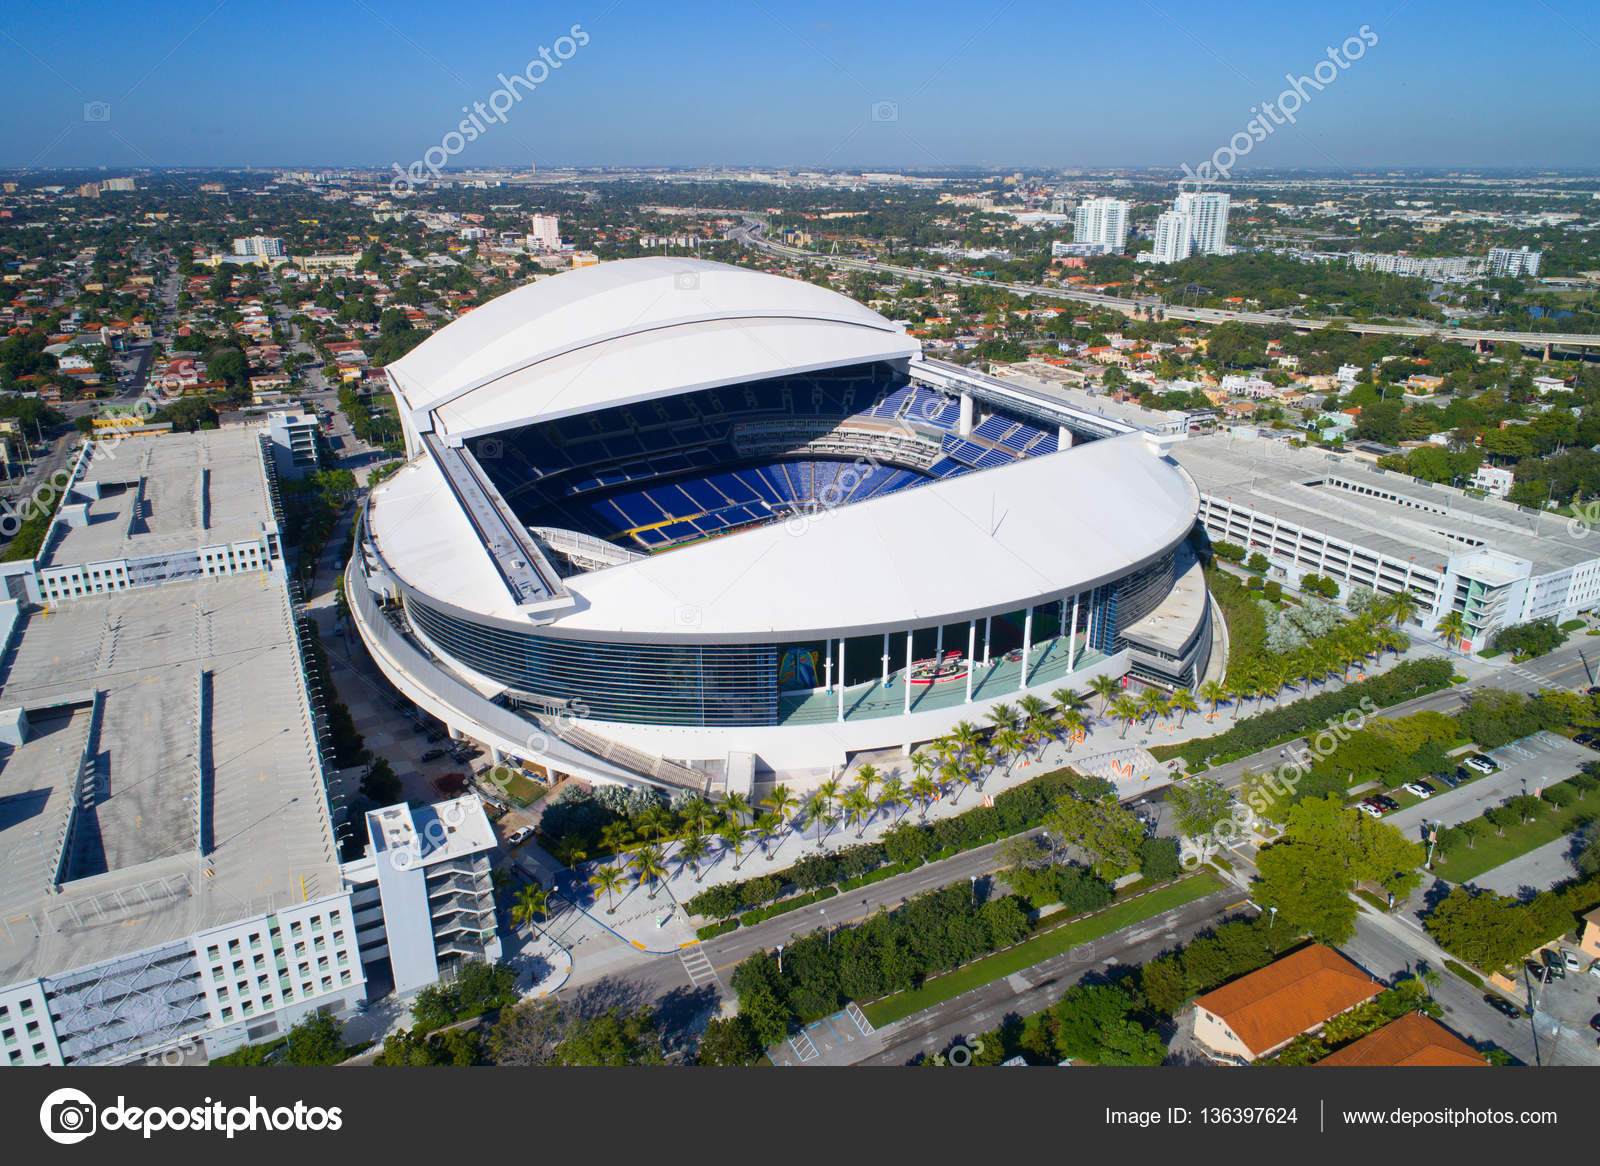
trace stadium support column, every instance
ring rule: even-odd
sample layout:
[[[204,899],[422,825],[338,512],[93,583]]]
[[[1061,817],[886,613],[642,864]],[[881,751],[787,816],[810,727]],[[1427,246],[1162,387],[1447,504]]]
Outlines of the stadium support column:
[[[913,659],[913,644],[914,636],[912,630],[908,628],[906,635],[906,659],[904,711],[907,715],[911,710],[911,698],[913,686],[911,682]]]
[[[973,698],[973,686],[975,666],[974,656],[975,652],[976,624],[975,620],[969,620],[969,634],[966,667],[965,702],[970,704]]]
[[[983,665],[988,666],[990,662],[991,618],[993,618],[986,615],[984,623],[984,644]]]
[[[890,659],[889,650],[889,635],[886,631],[883,636],[882,665],[882,686],[887,689],[890,683],[889,678],[889,663]]]
[[[1064,450],[1072,448],[1074,440],[1073,432],[1067,425],[1060,425],[1058,428],[1058,450]]]
[[[1024,639],[1022,651],[1019,681],[1019,691],[1026,688],[1028,679],[1029,656],[1031,649],[1031,637],[1034,607],[1030,605],[1026,610],[1024,626]]]
[[[846,640],[842,636],[838,641],[838,721],[842,722],[845,718],[846,664]]]
[[[830,694],[833,692],[833,642],[831,638],[826,641],[825,660],[825,691]]]
[[[974,428],[974,400],[970,393],[962,393],[960,397],[960,410],[958,426],[958,435],[964,437],[969,436]]]
[[[942,661],[943,657],[944,643],[944,626],[941,624],[938,628],[936,634],[936,650],[934,654],[935,661]]]
[[[1072,599],[1072,613],[1068,639],[1069,673],[1075,670],[1076,631],[1079,615],[1079,605],[1080,593],[1074,592]]]

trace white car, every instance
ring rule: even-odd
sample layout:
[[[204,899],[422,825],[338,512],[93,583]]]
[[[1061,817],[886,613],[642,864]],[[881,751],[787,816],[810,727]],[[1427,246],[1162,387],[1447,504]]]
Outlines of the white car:
[[[511,834],[508,840],[508,846],[513,848],[519,846],[531,838],[534,832],[533,827],[529,826],[524,826],[519,828]]]
[[[1371,804],[1366,802],[1362,802],[1357,804],[1357,809],[1374,818],[1381,818],[1383,814],[1382,810]]]
[[[1425,800],[1431,797],[1434,791],[1431,787],[1423,783],[1417,782],[1409,782],[1404,784],[1403,788],[1407,791],[1413,794],[1420,800]]]
[[[1498,767],[1492,759],[1481,753],[1467,758],[1464,764],[1484,774],[1492,774],[1497,771]]]
[[[1594,959],[1591,963],[1587,970],[1590,975],[1600,978],[1600,959]]]
[[[1581,970],[1581,963],[1576,953],[1562,948],[1561,954],[1565,968],[1569,971],[1575,973]]]

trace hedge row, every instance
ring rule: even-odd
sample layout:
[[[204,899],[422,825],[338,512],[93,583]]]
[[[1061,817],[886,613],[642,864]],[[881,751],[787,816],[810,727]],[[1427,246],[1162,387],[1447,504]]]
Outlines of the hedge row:
[[[1214,737],[1200,738],[1179,744],[1156,746],[1150,752],[1160,760],[1181,756],[1191,771],[1246,756],[1261,749],[1296,738],[1349,711],[1362,708],[1363,699],[1380,708],[1447,687],[1453,682],[1454,668],[1450,661],[1438,658],[1405,661],[1387,672],[1333,691],[1325,691],[1235,723],[1228,731]]]
[[[839,892],[836,887],[828,886],[778,901],[767,906],[746,912],[739,917],[739,923],[744,926],[753,926],[769,918],[813,904],[836,896]]]

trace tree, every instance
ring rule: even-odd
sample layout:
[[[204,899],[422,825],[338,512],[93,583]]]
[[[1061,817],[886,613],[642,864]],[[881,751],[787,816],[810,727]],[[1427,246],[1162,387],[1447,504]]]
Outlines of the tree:
[[[530,1001],[502,1010],[488,1037],[489,1058],[497,1065],[534,1066],[552,1063],[553,1058],[571,1023],[567,1010],[559,1001],[547,997]]]
[[[700,867],[700,861],[709,853],[710,847],[705,836],[698,832],[691,832],[682,839],[679,846],[678,855],[681,870],[686,865],[693,871],[696,883],[700,882],[703,876]]]
[[[1123,721],[1123,729],[1118,739],[1125,739],[1126,733],[1133,723],[1142,717],[1138,703],[1131,697],[1123,694],[1111,703],[1109,711],[1114,718]]]
[[[1090,687],[1094,694],[1102,698],[1101,716],[1105,717],[1110,701],[1122,690],[1119,681],[1115,678],[1103,674],[1093,678],[1090,682]]]
[[[606,894],[610,902],[606,914],[615,914],[615,894],[627,884],[626,876],[620,868],[613,866],[602,866],[589,876],[588,882],[600,893]]]
[[[1113,796],[1097,800],[1066,798],[1059,802],[1044,823],[1051,834],[1069,840],[1090,859],[1092,868],[1103,878],[1110,880],[1125,874],[1136,865],[1139,847],[1145,836],[1144,824],[1130,811],[1118,804]]]
[[[285,1059],[289,1064],[300,1066],[335,1065],[346,1059],[347,1053],[342,1026],[330,1013],[319,1010],[310,1014],[288,1032]]]
[[[555,1062],[562,1065],[577,1066],[611,1066],[654,1065],[664,1063],[664,1057],[652,1010],[647,1006],[627,1014],[619,1007],[614,1007],[597,1017],[574,1024],[556,1051]]]
[[[864,831],[876,808],[875,804],[863,788],[858,785],[847,790],[841,804],[846,820],[849,824],[857,826],[855,836],[858,840],[863,837]]]
[[[705,1066],[743,1066],[751,1064],[761,1056],[764,1049],[749,1018],[741,1014],[730,1017],[714,1017],[708,1023],[697,1044],[695,1064]]]
[[[1202,698],[1210,703],[1210,714],[1214,717],[1218,705],[1228,697],[1228,690],[1223,683],[1215,679],[1205,680],[1201,687],[1200,694]]]
[[[1453,645],[1459,647],[1466,633],[1466,624],[1464,616],[1459,612],[1451,611],[1438,621],[1434,630]]]
[[[830,803],[829,799],[819,791],[807,799],[804,805],[804,812],[809,824],[815,825],[818,850],[822,849],[824,838],[824,827],[832,824],[828,814]]]
[[[1574,862],[1581,873],[1590,877],[1600,874],[1600,819],[1589,822],[1577,835],[1574,844]]]
[[[654,902],[658,883],[667,877],[668,872],[664,864],[660,850],[654,846],[647,846],[639,849],[632,857],[629,864],[635,870],[638,884],[642,886],[648,884],[651,888],[647,897]]]
[[[549,893],[536,886],[528,885],[522,888],[514,902],[510,914],[514,925],[518,927],[532,923],[534,919],[546,915]]]
[[[1173,784],[1167,791],[1165,800],[1174,810],[1178,827],[1182,834],[1191,838],[1198,838],[1213,833],[1218,822],[1229,817],[1233,803],[1233,795],[1216,780],[1198,775]]]
[[[1193,694],[1186,688],[1179,688],[1170,699],[1170,707],[1179,711],[1180,715],[1178,727],[1181,731],[1187,714],[1198,710],[1198,705]]]

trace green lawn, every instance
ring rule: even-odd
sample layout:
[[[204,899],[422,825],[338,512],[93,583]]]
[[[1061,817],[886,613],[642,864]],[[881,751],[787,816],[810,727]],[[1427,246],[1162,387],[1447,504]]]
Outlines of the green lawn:
[[[1455,883],[1467,882],[1500,865],[1572,832],[1600,813],[1600,798],[1591,792],[1587,797],[1581,797],[1569,807],[1561,810],[1542,802],[1538,818],[1526,824],[1508,828],[1502,838],[1491,831],[1477,840],[1475,847],[1469,848],[1459,844],[1446,858],[1435,862],[1434,873],[1445,880]]]
[[[1195,874],[1162,889],[1112,905],[1095,914],[1052,927],[1015,946],[928,981],[919,988],[891,995],[866,1006],[863,1011],[874,1026],[880,1027],[1109,934],[1222,889],[1224,885],[1211,871]]]

